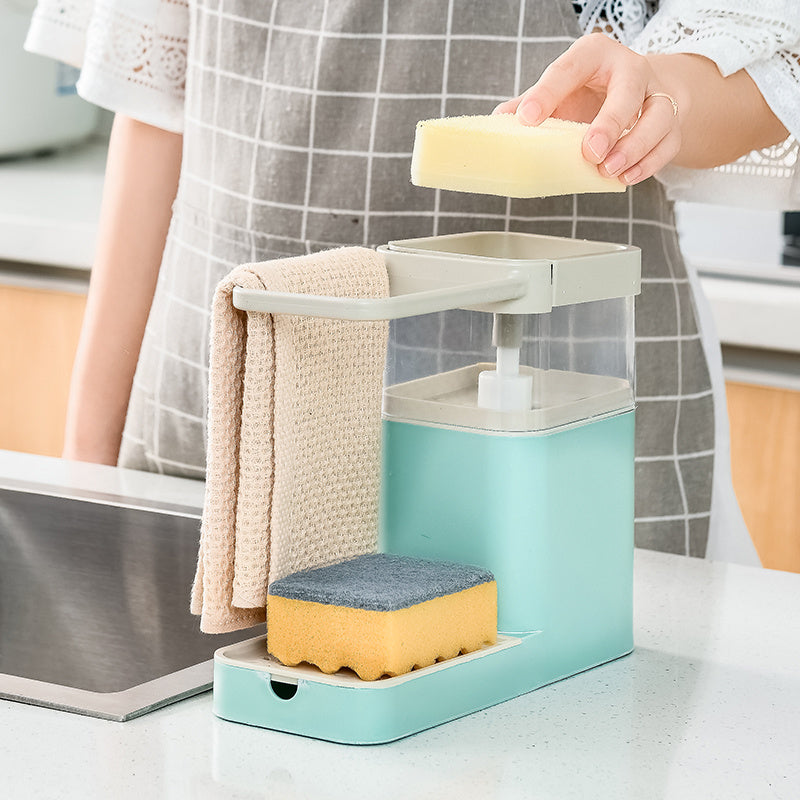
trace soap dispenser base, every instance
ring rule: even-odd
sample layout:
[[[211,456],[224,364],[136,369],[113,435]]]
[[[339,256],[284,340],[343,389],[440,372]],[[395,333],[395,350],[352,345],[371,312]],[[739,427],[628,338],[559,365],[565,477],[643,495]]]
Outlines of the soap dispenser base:
[[[563,659],[563,647],[549,647],[550,638],[543,631],[520,636],[499,636],[495,645],[396,677],[364,682],[346,669],[330,676],[309,665],[286,667],[268,656],[265,636],[220,649],[215,655],[213,709],[216,716],[226,720],[343,744],[376,744],[387,743],[476,712],[629,653],[633,648],[630,636],[612,643],[603,655],[567,665]]]

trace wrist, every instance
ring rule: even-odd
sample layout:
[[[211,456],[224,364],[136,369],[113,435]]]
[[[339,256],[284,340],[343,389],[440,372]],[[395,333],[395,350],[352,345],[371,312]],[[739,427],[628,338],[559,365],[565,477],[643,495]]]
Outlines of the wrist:
[[[775,145],[787,137],[788,132],[766,103],[757,86],[744,69],[724,77],[712,60],[696,54],[678,53],[674,54],[648,54],[646,57],[658,79],[658,91],[663,91],[673,96],[679,105],[678,120],[681,137],[681,148],[672,161],[675,165],[699,169],[705,169],[732,162],[751,151]]]

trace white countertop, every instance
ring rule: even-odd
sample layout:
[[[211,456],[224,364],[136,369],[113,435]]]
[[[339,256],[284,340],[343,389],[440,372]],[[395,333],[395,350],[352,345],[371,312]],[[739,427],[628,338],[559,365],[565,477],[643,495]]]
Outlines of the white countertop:
[[[0,755],[4,796],[19,798],[275,798],[286,799],[427,798],[632,798],[703,798],[798,798],[800,785],[800,575],[723,564],[638,550],[635,559],[635,649],[632,655],[484,711],[388,745],[362,747],[337,745],[227,722],[213,717],[208,693],[125,723],[116,723],[0,700]]]
[[[108,466],[0,449],[0,487],[19,488],[36,493],[90,500],[134,507],[140,506],[151,507],[159,506],[180,507],[195,515],[203,510],[205,482],[180,477]]]

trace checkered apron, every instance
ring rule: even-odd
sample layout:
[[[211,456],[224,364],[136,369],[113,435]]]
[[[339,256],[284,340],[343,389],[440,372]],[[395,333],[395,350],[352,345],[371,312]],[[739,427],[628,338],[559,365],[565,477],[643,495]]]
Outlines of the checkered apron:
[[[200,478],[204,477],[209,309],[215,284],[235,265],[353,244],[373,246],[395,239],[481,229],[522,231],[635,244],[643,250],[643,289],[636,308],[637,362],[636,545],[702,557],[706,550],[714,457],[713,399],[687,274],[679,250],[671,206],[655,179],[621,193],[518,200],[421,189],[409,184],[410,152],[418,119],[490,112],[497,103],[523,90],[581,34],[571,3],[534,0],[200,0],[192,4],[187,75],[183,170],[159,280],[134,383],[120,458],[122,466]],[[473,359],[474,315],[456,311],[392,325],[393,354],[425,375]]]

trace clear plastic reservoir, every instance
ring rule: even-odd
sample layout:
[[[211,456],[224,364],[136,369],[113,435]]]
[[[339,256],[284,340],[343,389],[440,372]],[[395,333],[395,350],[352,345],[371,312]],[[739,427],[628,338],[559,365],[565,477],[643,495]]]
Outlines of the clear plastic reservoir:
[[[526,297],[527,307],[505,303],[496,312],[490,303],[482,310],[459,309],[392,320],[383,410],[386,418],[497,431],[543,431],[633,408],[634,392],[634,296],[638,291],[638,275],[631,281],[630,253],[618,245],[515,234],[479,233],[434,238],[393,244],[404,257],[414,257],[437,268],[448,258],[455,269],[459,258],[514,271],[516,264],[531,270],[531,287]],[[524,313],[531,307],[538,309],[535,313]]]

